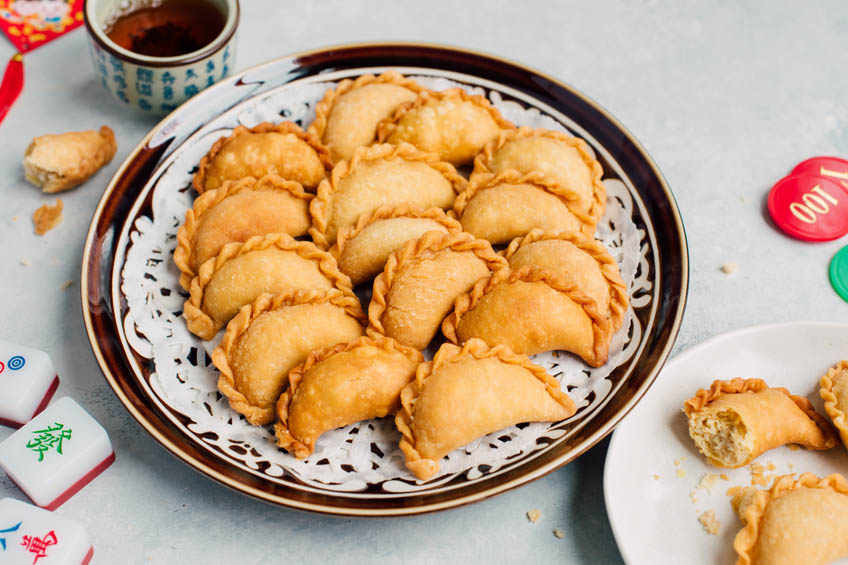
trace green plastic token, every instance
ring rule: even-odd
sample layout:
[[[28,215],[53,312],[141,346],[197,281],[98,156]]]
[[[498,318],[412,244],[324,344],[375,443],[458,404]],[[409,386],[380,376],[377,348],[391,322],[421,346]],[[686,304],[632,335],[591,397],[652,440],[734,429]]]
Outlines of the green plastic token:
[[[848,302],[848,246],[841,249],[833,258],[830,263],[829,276],[832,286],[839,296]]]

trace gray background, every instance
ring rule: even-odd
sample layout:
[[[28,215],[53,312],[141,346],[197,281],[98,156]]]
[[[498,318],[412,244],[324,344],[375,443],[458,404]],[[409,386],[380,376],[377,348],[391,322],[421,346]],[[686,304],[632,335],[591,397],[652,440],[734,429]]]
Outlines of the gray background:
[[[450,1],[371,3],[354,0],[292,3],[270,0],[243,0],[236,70],[291,52],[345,42],[400,40],[435,42],[482,50],[538,68],[584,91],[625,123],[659,163],[677,198],[687,230],[691,255],[691,283],[688,306],[675,352],[723,331],[754,324],[799,319],[846,321],[848,306],[830,289],[826,272],[829,260],[848,240],[819,244],[797,242],[774,230],[763,213],[768,188],[800,160],[818,154],[848,155],[848,72],[848,8],[842,0],[801,4],[794,2],[558,2]],[[60,395],[72,395],[108,429],[117,453],[117,463],[58,511],[83,523],[95,542],[95,563],[254,563],[279,562],[422,563],[459,562],[620,563],[603,504],[602,477],[606,441],[563,469],[522,488],[471,506],[429,516],[382,520],[329,518],[276,508],[236,494],[193,471],[161,448],[130,418],[105,383],[89,347],[82,322],[78,284],[82,245],[91,215],[112,172],[157,120],[137,114],[111,99],[94,78],[83,29],[26,55],[27,88],[0,128],[0,337],[48,350],[62,376]],[[20,161],[30,138],[40,134],[95,127],[105,123],[115,130],[120,145],[115,160],[84,186],[61,196],[66,208],[62,225],[42,238],[34,237],[29,216],[48,198],[24,181]],[[0,497],[25,498],[4,476],[0,478]],[[528,524],[524,513],[535,507],[543,512],[539,523]],[[9,43],[0,39],[0,59],[4,63],[14,52]],[[729,277],[718,270],[726,261],[738,263],[738,271]],[[66,279],[76,283],[69,291],[59,288]],[[563,529],[565,539],[554,538],[552,528]],[[11,432],[0,427],[0,441]]]

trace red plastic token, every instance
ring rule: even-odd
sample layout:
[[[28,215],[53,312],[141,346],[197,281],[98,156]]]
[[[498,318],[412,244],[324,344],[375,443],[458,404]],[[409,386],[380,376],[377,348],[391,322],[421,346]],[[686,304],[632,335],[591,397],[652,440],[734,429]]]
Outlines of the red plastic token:
[[[802,174],[808,174],[827,177],[838,182],[848,189],[848,160],[837,157],[829,156],[821,156],[808,159],[798,164],[789,175]]]
[[[829,177],[806,174],[791,174],[774,185],[768,197],[768,209],[773,219],[782,230],[793,237],[808,241],[826,241],[836,239],[848,233],[848,189]]]

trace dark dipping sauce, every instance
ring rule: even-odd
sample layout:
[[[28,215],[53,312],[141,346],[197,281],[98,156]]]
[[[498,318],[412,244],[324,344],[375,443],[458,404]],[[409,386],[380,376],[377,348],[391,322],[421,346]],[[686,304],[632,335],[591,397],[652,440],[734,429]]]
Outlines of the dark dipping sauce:
[[[223,30],[225,23],[225,16],[213,3],[203,0],[164,0],[163,2],[120,15],[115,20],[105,31],[108,37],[121,47],[142,55],[157,57],[170,57],[184,55],[201,49],[213,41]]]

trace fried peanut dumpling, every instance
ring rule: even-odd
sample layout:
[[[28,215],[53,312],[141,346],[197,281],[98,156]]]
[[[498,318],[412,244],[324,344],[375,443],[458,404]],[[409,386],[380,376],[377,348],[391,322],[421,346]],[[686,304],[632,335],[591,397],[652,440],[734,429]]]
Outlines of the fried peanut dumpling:
[[[842,475],[836,474],[820,478],[811,473],[804,473],[796,480],[791,474],[777,477],[771,487],[765,490],[748,487],[738,492],[731,501],[731,506],[745,525],[735,536],[733,547],[738,556],[737,565],[823,565],[848,556],[848,483]]]
[[[541,367],[532,363],[527,356],[516,354],[504,345],[491,348],[479,339],[472,339],[460,347],[447,343],[442,345],[432,360],[419,366],[414,380],[401,391],[402,407],[394,421],[402,436],[400,447],[405,457],[407,468],[420,480],[427,480],[439,473],[440,461],[444,456],[482,436],[519,423],[530,422],[555,422],[572,416],[576,410],[574,403],[561,389],[560,384]]]
[[[511,269],[516,270],[527,265],[533,265],[552,272],[569,284],[573,284],[595,300],[600,314],[609,318],[615,332],[621,327],[629,301],[626,287],[621,277],[618,265],[602,243],[579,232],[544,232],[540,230],[532,230],[527,236],[513,240],[502,255],[508,260]]]
[[[395,414],[400,406],[400,390],[414,379],[417,366],[425,360],[418,350],[402,345],[387,337],[361,337],[351,342],[338,344],[309,354],[304,363],[291,370],[288,376],[289,385],[277,402],[278,421],[275,428],[278,445],[303,460],[314,451],[316,440],[325,432],[361,421]]]
[[[420,238],[425,232],[460,233],[462,228],[459,222],[447,216],[441,208],[422,209],[410,203],[405,203],[398,206],[381,206],[371,214],[362,214],[355,226],[342,228],[339,232],[335,245],[330,249],[330,253],[337,258],[340,270],[350,277],[354,286],[373,278],[382,271],[390,254],[399,249],[408,241]]]
[[[550,232],[571,231],[580,231],[591,237],[594,233],[598,218],[579,211],[575,207],[578,197],[572,190],[565,189],[540,172],[522,174],[515,170],[509,170],[495,175],[478,175],[456,199],[453,208],[465,230],[494,244],[505,244],[514,238],[523,236],[535,228]]]
[[[552,350],[565,350],[576,354],[593,367],[599,367],[607,361],[609,346],[614,330],[609,318],[600,314],[595,300],[580,288],[545,270],[529,265],[514,271],[506,269],[478,281],[467,294],[457,297],[453,312],[443,321],[442,330],[446,338],[454,343],[463,343],[473,338],[479,338],[490,345],[506,345],[515,352],[529,355]]]
[[[186,218],[177,235],[178,243],[174,253],[174,261],[181,272],[180,283],[187,291],[193,277],[204,262],[216,256],[227,243],[244,242],[251,237],[276,233],[285,233],[295,237],[305,235],[311,223],[308,211],[308,203],[314,196],[305,192],[299,183],[282,179],[276,175],[267,175],[258,180],[250,177],[237,181],[225,181],[221,187],[205,192],[195,200],[192,208],[186,212]]]
[[[82,184],[110,161],[118,150],[113,130],[104,124],[98,131],[91,130],[39,136],[34,138],[26,150],[23,165],[26,179],[31,183],[42,188],[43,192],[54,193],[68,190]]]
[[[189,331],[209,341],[243,306],[252,303],[261,293],[279,293],[292,289],[325,289],[336,288],[349,296],[354,296],[349,278],[338,270],[335,259],[310,242],[294,240],[290,235],[277,233],[264,236],[255,236],[242,243],[230,243],[225,245],[217,256],[203,263],[190,284],[190,296],[184,307],[184,315]]]
[[[843,444],[848,448],[848,422],[845,417],[848,413],[848,361],[843,360],[830,369],[820,380],[820,396],[824,402],[825,411],[838,431]]]
[[[364,314],[357,298],[335,289],[325,290],[291,290],[278,295],[262,294],[252,303],[244,306],[230,322],[219,346],[213,351],[212,360],[220,372],[218,388],[228,399],[231,407],[254,425],[264,425],[272,422],[275,416],[275,403],[283,390],[290,370],[305,361],[310,352],[342,342],[349,342],[363,335]]]
[[[358,147],[372,144],[376,138],[377,125],[382,120],[390,116],[401,104],[413,101],[423,89],[418,83],[395,72],[390,71],[377,76],[369,74],[360,76],[354,80],[346,79],[339,82],[335,89],[329,89],[315,107],[316,117],[307,131],[320,139],[328,148],[334,162],[350,159]]]
[[[353,227],[362,215],[374,213],[380,206],[410,203],[425,209],[433,207],[446,209],[452,206],[457,193],[465,189],[467,182],[450,164],[439,160],[434,154],[423,152],[408,144],[402,144],[397,146],[385,144],[358,148],[350,161],[343,161],[334,167],[329,178],[320,184],[316,198],[309,204],[313,223],[309,232],[316,244],[328,249],[336,240],[339,229]]]
[[[383,271],[374,281],[372,298],[368,310],[369,324],[368,335],[386,335],[404,344],[423,351],[438,331],[443,319],[448,313],[455,298],[465,293],[481,278],[506,267],[506,261],[494,252],[488,242],[475,238],[468,233],[445,234],[437,232],[427,232],[418,240],[409,241],[399,250],[389,256]]]
[[[814,410],[813,406],[806,398],[790,394],[786,388],[771,388],[761,379],[747,379],[735,378],[729,381],[715,380],[709,389],[699,389],[695,396],[684,403],[683,409],[688,419],[689,434],[703,455],[716,467],[735,468],[746,465],[766,451],[785,444],[797,444],[809,449],[820,450],[830,449],[836,445],[836,434],[828,422]]]
[[[303,131],[297,124],[290,122],[275,124],[266,122],[249,129],[243,126],[236,127],[231,134],[218,140],[200,162],[193,179],[193,186],[198,193],[220,187],[226,180],[239,180],[246,177],[259,178],[268,174],[276,174],[288,180],[299,182],[305,189],[313,191],[332,167],[329,152],[316,137]]]
[[[502,130],[515,128],[514,124],[504,119],[484,96],[469,94],[459,87],[438,92],[424,91],[413,101],[401,105],[392,116],[381,121],[377,128],[377,141],[395,144],[407,142],[424,151],[435,153],[443,160],[458,165],[470,163],[489,141],[494,140]]]
[[[522,127],[516,130],[503,130],[496,139],[492,140],[476,158],[473,176],[501,173],[512,168],[524,174],[539,171],[558,185],[573,192],[575,197],[572,203],[573,210],[591,216],[596,224],[603,213],[606,201],[606,192],[602,182],[603,170],[600,164],[594,157],[585,141],[558,131]]]

